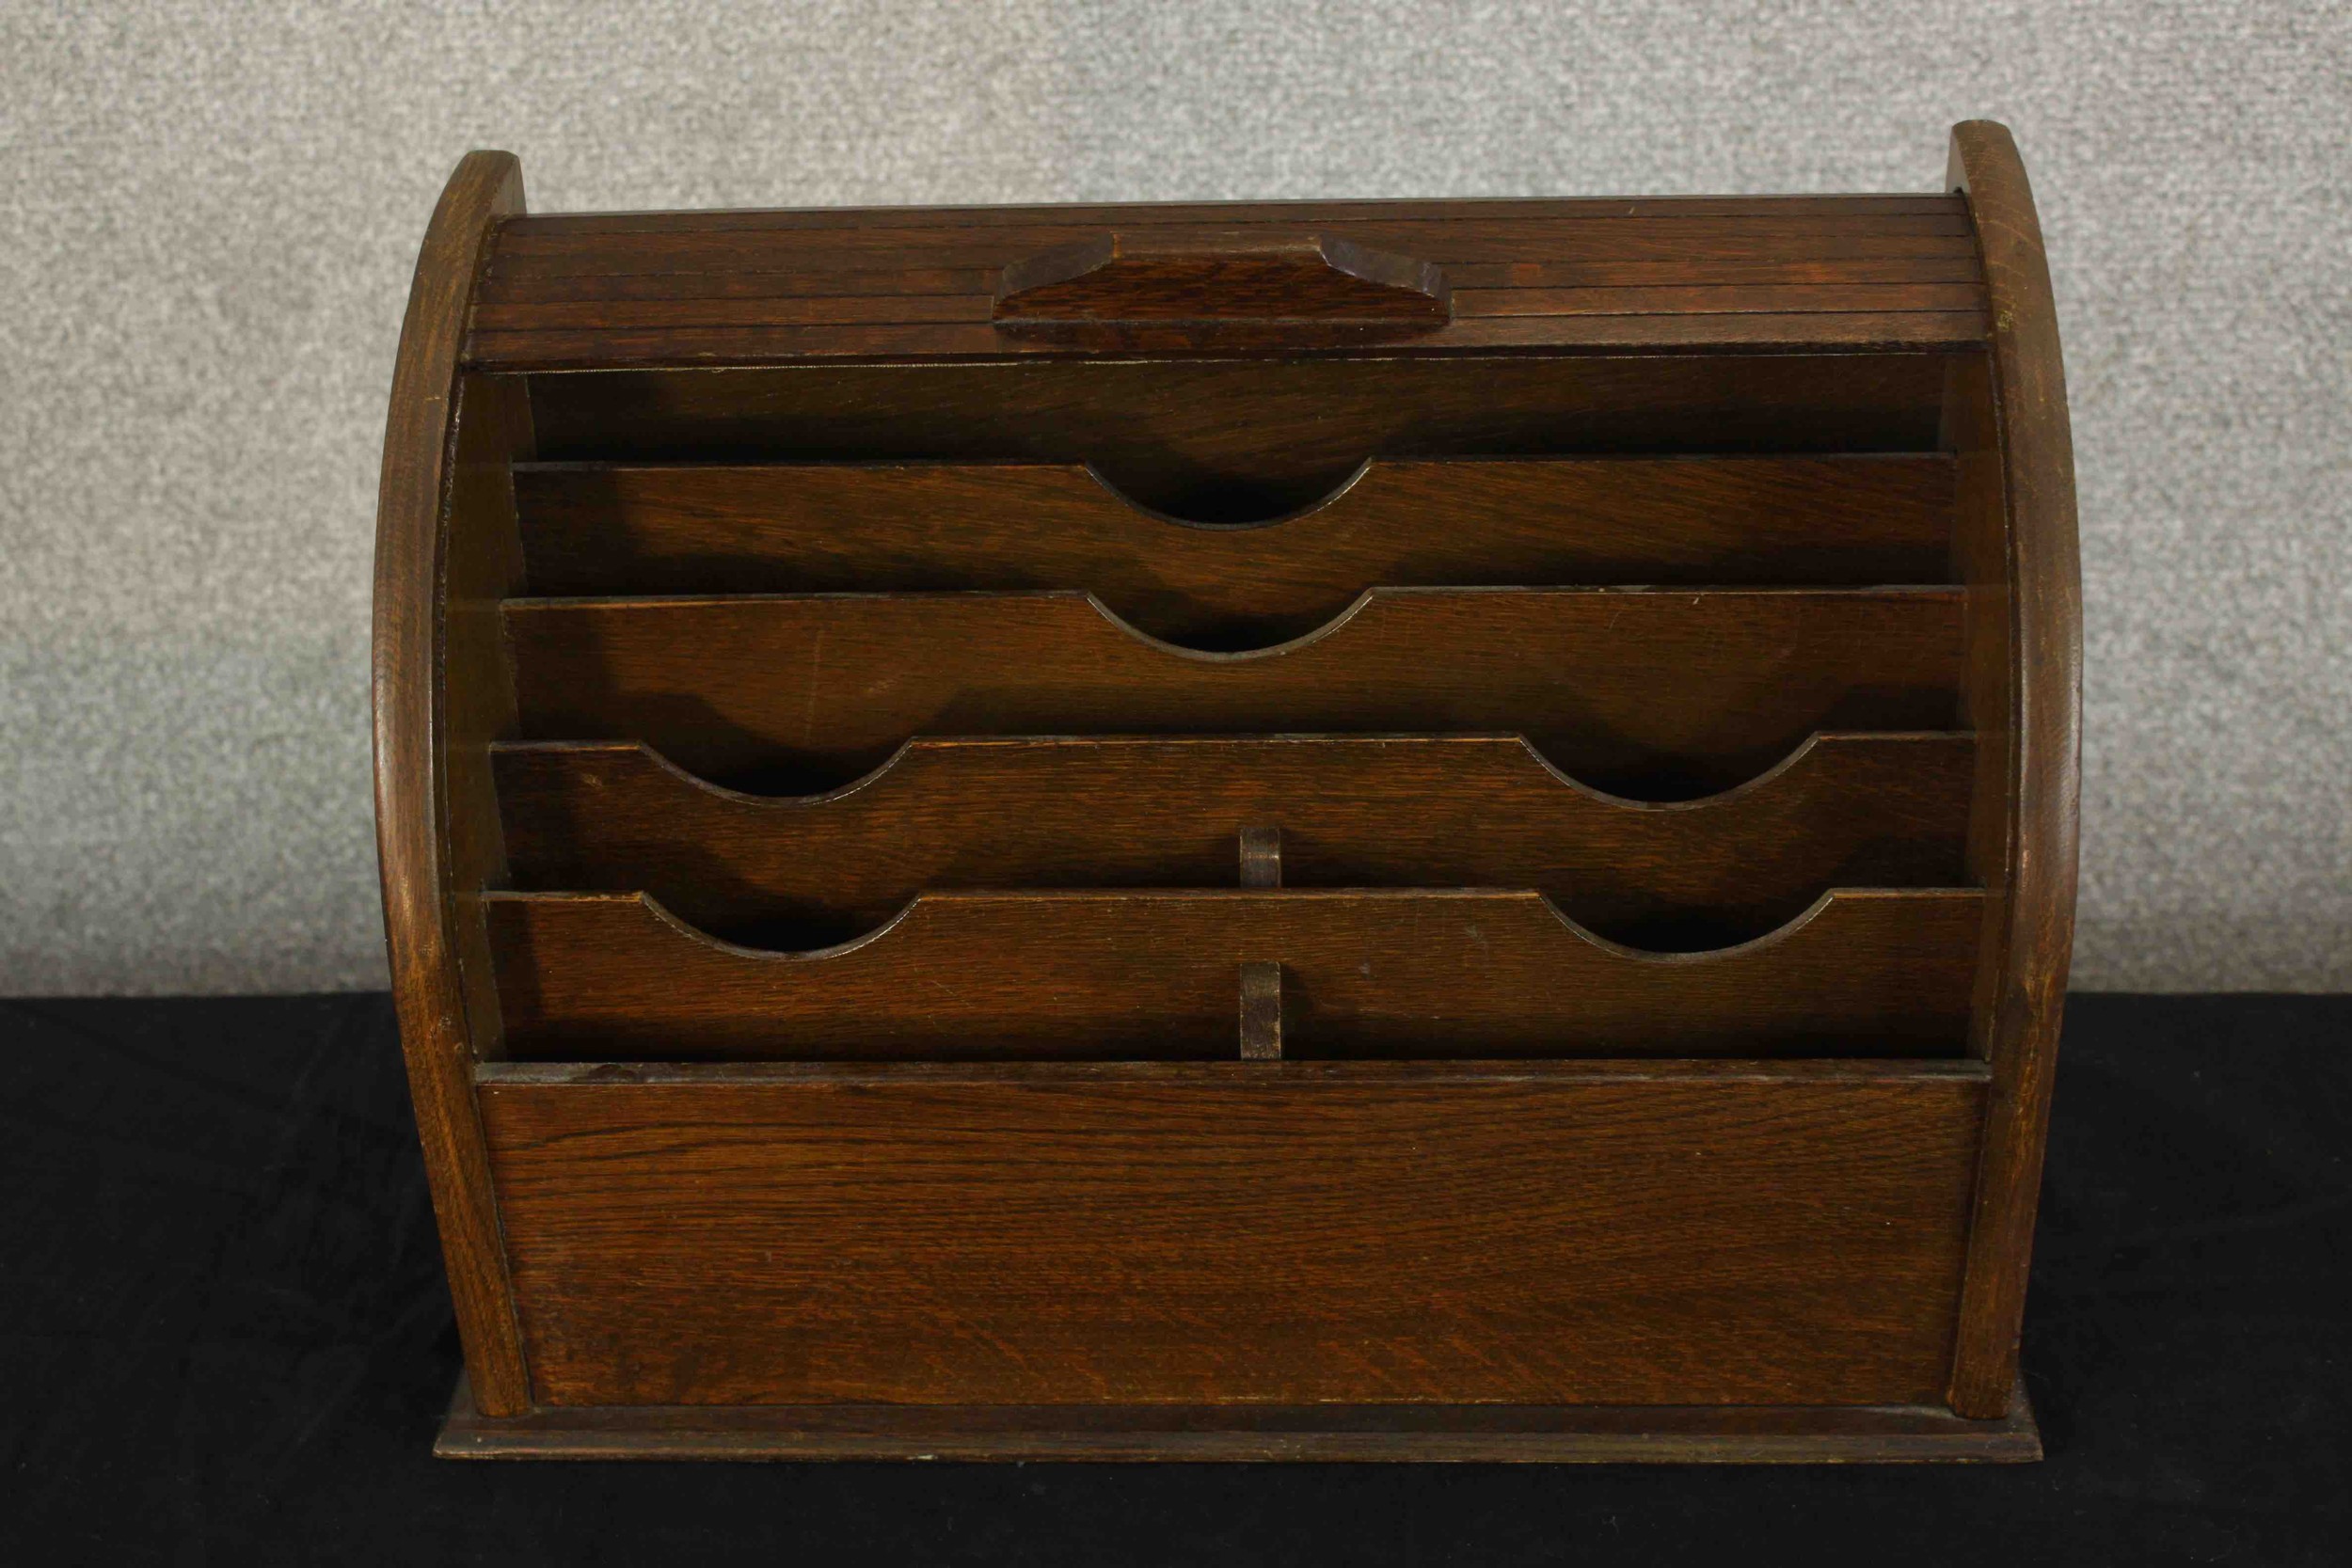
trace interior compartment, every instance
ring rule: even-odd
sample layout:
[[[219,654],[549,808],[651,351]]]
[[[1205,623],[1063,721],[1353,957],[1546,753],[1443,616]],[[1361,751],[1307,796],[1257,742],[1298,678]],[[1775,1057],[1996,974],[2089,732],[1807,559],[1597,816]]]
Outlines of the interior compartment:
[[[1588,935],[1532,891],[1255,890],[924,893],[882,931],[838,948],[785,954],[733,947],[690,928],[640,894],[492,894],[484,898],[511,1055],[527,1059],[1235,1059],[1243,1053],[1241,986],[1245,965],[1279,966],[1281,1054],[1307,1056],[1958,1056],[1964,1045],[1984,895],[1970,889],[1834,890],[1790,925],[1744,946],[1704,954],[1648,956]]]
[[[1518,732],[1562,771],[1615,793],[1660,800],[1711,793],[1757,775],[1819,730],[1954,728],[1962,665],[1963,594],[1959,589],[1689,590],[1374,589],[1342,620],[1307,639],[1246,655],[1192,654],[1141,638],[1081,593],[871,594],[507,601],[504,613],[523,738],[643,740],[701,777],[760,793],[803,793],[853,780],[915,736]]]
[[[1263,646],[1327,625],[1368,588],[1610,584],[1925,584],[1949,581],[1954,493],[1948,456],[1894,455],[1373,459],[1300,511],[1256,524],[1184,522],[1139,506],[1086,466],[1016,463],[530,464],[515,471],[527,587],[535,595],[1084,589],[1138,630],[1198,649]]]
[[[1595,934],[1646,950],[1699,950],[1755,939],[1793,919],[1833,886],[1961,886],[1976,746],[1966,734],[1819,734],[1763,775],[1720,795],[1665,807],[1604,795],[1557,772],[1519,738],[1504,736],[1295,736],[1249,739],[916,739],[844,790],[810,797],[750,797],[696,780],[639,741],[506,743],[494,755],[512,887],[527,891],[645,892],[686,923],[720,939],[757,948],[808,949],[875,931],[925,889],[1232,887],[1238,879],[1288,887],[1531,887]],[[1256,834],[1255,864],[1241,846]]]
[[[537,374],[525,381],[535,447],[513,470],[516,584],[501,610],[516,710],[493,759],[508,867],[485,908],[509,1054],[523,1058],[1213,1059],[1249,1055],[1951,1054],[1963,1048],[1981,903],[1964,865],[1976,748],[1960,728],[1965,596],[1953,583],[1956,469],[1937,446],[1946,357],[1940,354],[1613,358],[1067,359]]]
[[[1090,467],[1125,499],[1157,513],[1206,523],[1261,521],[1295,512],[1331,495],[1369,460],[1584,455],[1935,453],[1949,354],[1897,353],[1156,360],[1110,358],[985,363],[818,364],[721,370],[621,370],[515,377],[528,388],[537,461],[569,463],[1019,463]]]

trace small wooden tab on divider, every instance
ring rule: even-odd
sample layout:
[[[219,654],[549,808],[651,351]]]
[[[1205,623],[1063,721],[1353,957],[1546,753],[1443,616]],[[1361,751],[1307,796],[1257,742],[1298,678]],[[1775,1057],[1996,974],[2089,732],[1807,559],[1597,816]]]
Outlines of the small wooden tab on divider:
[[[1239,1000],[1240,1056],[1245,1060],[1279,1060],[1282,1056],[1282,1034],[1283,1013],[1281,964],[1270,962],[1246,962],[1240,965]]]
[[[1281,831],[1275,827],[1244,828],[1239,834],[1240,886],[1244,888],[1279,888],[1283,885]]]

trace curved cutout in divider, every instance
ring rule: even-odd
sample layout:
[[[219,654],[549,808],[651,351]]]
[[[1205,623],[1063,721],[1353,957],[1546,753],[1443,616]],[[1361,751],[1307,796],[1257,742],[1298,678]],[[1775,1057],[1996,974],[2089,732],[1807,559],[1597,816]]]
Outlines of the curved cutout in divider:
[[[1623,1055],[1956,1055],[1964,1042],[1982,895],[1974,890],[1835,890],[1788,927],[1738,948],[1700,955],[1641,955],[1584,933],[1532,891],[1269,891],[924,894],[879,933],[813,955],[762,953],[721,943],[680,924],[642,895],[508,894],[485,895],[511,1053],[527,1059],[1206,1059],[1236,1056],[1239,965],[1282,964],[1285,1055],[1436,1057]]]
[[[1200,647],[1260,644],[1324,626],[1368,587],[1637,583],[1873,584],[1948,581],[1953,512],[1953,465],[1942,454],[1372,460],[1310,506],[1259,521],[1190,522],[1136,504],[1086,467],[1033,464],[522,465],[515,472],[530,583],[533,594],[1085,590],[1152,635]]]
[[[1233,739],[1069,738],[916,739],[850,787],[812,798],[754,798],[700,782],[637,742],[506,744],[494,755],[512,885],[524,890],[644,891],[693,927],[766,946],[814,946],[874,928],[924,889],[1232,887],[1244,830],[1279,828],[1287,887],[1535,887],[1589,930],[1645,948],[1711,947],[1764,933],[1796,916],[1827,886],[1949,886],[1961,884],[1976,745],[1967,734],[1817,735],[1766,774],[1725,793],[1673,806],[1620,800],[1561,775],[1512,736],[1291,736]]]
[[[1519,732],[1561,770],[1619,794],[1660,800],[1708,793],[1757,775],[1818,730],[1929,730],[1952,728],[1962,653],[1962,594],[1945,589],[1692,591],[1381,589],[1327,632],[1255,655],[1186,654],[1137,638],[1083,594],[759,596],[700,599],[514,600],[504,607],[524,739],[642,739],[705,779],[776,792],[838,784],[874,768],[914,735]]]
[[[534,435],[540,458],[579,462],[787,462],[1093,464],[1127,496],[1168,514],[1231,520],[1286,514],[1328,494],[1371,454],[1421,460],[1501,453],[1551,456],[1706,451],[1771,454],[1938,451],[1946,363],[1936,355],[1819,354],[1434,359],[1325,357],[1248,360],[1104,359],[932,364],[911,375],[905,366],[803,364],[789,368],[632,372],[547,377],[531,386]]]

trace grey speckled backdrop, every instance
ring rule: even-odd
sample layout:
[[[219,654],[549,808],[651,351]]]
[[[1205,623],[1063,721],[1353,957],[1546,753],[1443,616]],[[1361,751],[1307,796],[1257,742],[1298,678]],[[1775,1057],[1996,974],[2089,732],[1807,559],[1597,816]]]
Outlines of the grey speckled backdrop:
[[[2352,8],[2338,4],[1725,3],[791,5],[702,12],[688,5],[339,6],[237,1],[0,4],[0,994],[375,987],[383,977],[368,786],[365,669],[373,486],[389,372],[416,244],[442,178],[469,146],[519,151],[537,209],[1131,198],[1930,189],[1940,175],[1947,123],[1980,114],[2010,122],[2036,178],[2055,263],[2076,418],[2090,631],[2084,889],[2076,978],[2086,988],[2352,988]]]

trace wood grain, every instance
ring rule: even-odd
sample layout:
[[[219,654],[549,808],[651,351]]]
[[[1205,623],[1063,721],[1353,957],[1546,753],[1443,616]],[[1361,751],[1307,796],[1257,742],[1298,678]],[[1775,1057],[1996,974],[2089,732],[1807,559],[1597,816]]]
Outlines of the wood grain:
[[[550,1083],[502,1072],[481,1086],[541,1404],[1520,1402],[1548,1404],[1923,1403],[1940,1399],[1949,1355],[1982,1085],[1977,1064],[1604,1070],[1236,1062],[1180,1069],[825,1069],[795,1076]]]
[[[1962,212],[1935,214],[1720,214],[1661,220],[1539,215],[1479,220],[1452,217],[1231,224],[1218,220],[1118,224],[1115,230],[1140,245],[1178,245],[1248,230],[1268,245],[1328,235],[1443,265],[1574,259],[1624,260],[1664,254],[1736,260],[1760,256],[1896,256],[1964,251],[1972,232]],[[1009,266],[1059,247],[1089,245],[1104,238],[1104,226],[1074,222],[942,227],[728,230],[644,230],[628,233],[549,231],[529,222],[504,236],[493,262],[496,275],[516,277],[590,274],[694,273],[818,269],[886,258],[916,266]]]
[[[1562,585],[1619,583],[1927,584],[1947,580],[1952,542],[1953,467],[1946,455],[1374,460],[1310,509],[1258,527],[1185,527],[1133,504],[1081,465],[530,465],[516,474],[532,592],[541,594],[1087,589],[1140,630],[1194,646],[1259,645],[1327,624],[1370,586]]]
[[[1979,1013],[1979,1047],[1995,1072],[1971,1233],[1970,1262],[1949,1400],[1963,1416],[1987,1416],[2002,1405],[2014,1372],[2074,927],[2080,779],[2081,593],[2070,421],[2047,259],[2026,174],[2009,130],[1994,121],[1970,121],[1954,128],[1948,183],[1967,193],[1996,310],[1990,379],[1999,440],[1999,491],[2006,513],[2010,662],[2003,794],[2010,825],[1995,909],[1998,976]]]
[[[1998,1420],[1968,1421],[1939,1406],[1591,1406],[1412,1403],[1368,1405],[749,1405],[557,1407],[505,1418],[483,1418],[462,1380],[434,1451],[453,1459],[870,1460],[1159,1462],[1440,1462],[1551,1464],[2022,1463],[2042,1457],[2038,1429],[2022,1387]]]
[[[877,773],[838,794],[806,799],[751,798],[700,784],[636,743],[519,743],[498,750],[498,774],[514,887],[528,891],[646,891],[690,925],[755,945],[810,948],[874,929],[923,889],[1232,886],[1252,833],[1270,835],[1273,887],[1534,887],[1596,932],[1643,947],[1710,947],[1759,936],[1794,917],[1831,886],[1962,886],[1975,743],[1963,734],[1818,736],[1773,771],[1725,795],[1662,808],[1620,800],[1563,779],[1516,737],[1477,736],[1147,740],[927,740],[911,743]]]
[[[1375,345],[1406,355],[1477,356],[1575,351],[1626,354],[1717,350],[1763,354],[1931,352],[1979,347],[1986,335],[1986,318],[1981,309],[1892,310],[1864,308],[1841,311],[1770,310],[1470,316],[1411,338],[1391,339],[1375,330],[1302,347],[1295,333],[1279,322],[1252,333],[1237,327],[1204,340],[1189,326],[1137,325],[1120,333],[1118,352],[1144,356],[1354,354]],[[798,362],[982,361],[1086,356],[1102,352],[1094,343],[977,325],[906,323],[719,327],[640,325],[621,313],[606,326],[474,333],[468,341],[468,362],[483,369],[508,372],[585,371],[644,367],[750,366]]]
[[[1965,209],[1899,202],[1799,207],[1721,201],[1672,211],[1637,204],[1403,205],[1384,209],[1192,207],[1091,223],[1083,214],[970,213],[962,222],[895,221],[886,214],[781,214],[678,224],[653,218],[516,227],[503,237],[467,354],[483,366],[513,370],[854,359],[1074,357],[1098,353],[1292,355],[1384,342],[1402,356],[1738,346],[1756,350],[1979,345],[1987,325]],[[1925,262],[1939,277],[1923,285],[1847,278],[1838,267]],[[1550,293],[1525,269],[1581,269],[1582,289]],[[1336,250],[1370,262],[1281,267],[1276,260]],[[1788,282],[1758,277],[1756,267],[1815,269]],[[742,278],[794,278],[789,291],[739,287]],[[1670,279],[1642,279],[1641,267],[1680,268]],[[641,281],[581,289],[580,278]],[[1467,292],[1446,319],[1450,288]]]
[[[1128,499],[1167,514],[1213,521],[1262,520],[1320,501],[1371,458],[1406,459],[1473,455],[1913,452],[1938,450],[1947,356],[1673,356],[1465,362],[1400,358],[1186,361],[1102,359],[980,365],[807,366],[716,372],[625,372],[529,378],[541,457],[565,461],[1006,461],[1092,466]]]
[[[1236,967],[1257,961],[1283,965],[1284,1053],[1295,1056],[1951,1055],[1964,1049],[1982,896],[1972,890],[1836,890],[1793,925],[1754,943],[1708,954],[1641,955],[1583,934],[1534,892],[1279,890],[923,894],[888,927],[855,943],[801,954],[731,947],[691,930],[637,894],[505,894],[487,897],[511,1054],[522,1059],[1207,1059],[1234,1057]]]
[[[1007,264],[994,293],[991,319],[1008,330],[1060,332],[1066,339],[1113,344],[1121,329],[1138,321],[1184,322],[1205,336],[1235,321],[1279,322],[1310,335],[1315,326],[1344,323],[1411,332],[1434,328],[1451,316],[1450,292],[1441,268],[1335,236],[1290,233],[1263,239],[1248,229],[1195,231],[1163,239],[1118,230]]]
[[[1136,245],[1183,246],[1248,230],[1267,245],[1327,235],[1442,265],[1570,259],[1635,259],[1657,255],[1713,258],[1877,256],[1967,252],[1973,235],[1964,207],[1933,213],[1731,213],[1667,218],[1544,214],[1473,217],[1432,202],[1426,215],[1325,221],[1309,213],[1288,221],[1228,222],[1212,205],[1194,217],[1115,225]],[[684,229],[671,225],[625,232],[550,230],[530,219],[502,233],[492,263],[495,277],[795,270],[834,265],[834,258],[885,259],[907,265],[1006,267],[1058,247],[1092,245],[1104,236],[1104,226],[1077,220],[948,226]]]
[[[656,293],[640,275],[553,280],[542,298],[480,307],[474,328],[485,337],[597,330],[624,316],[630,329],[973,324],[1004,319],[985,293],[969,290],[892,294],[882,288],[884,274],[832,274],[840,282],[801,275],[723,275],[695,283],[696,293],[677,293],[669,275],[653,275],[669,288]],[[1689,283],[1674,277],[1668,263],[1622,263],[1600,272],[1544,269],[1562,284],[1509,283],[1453,292],[1453,314],[1465,318],[1756,314],[1982,313],[1985,298],[1982,284],[1965,279],[1824,280],[1751,277],[1725,282]],[[1332,314],[1306,317],[1201,317],[1188,325],[1279,322],[1301,346],[1315,342],[1314,325],[1379,325],[1380,319]],[[1076,332],[1090,322],[1041,316],[1019,330]],[[1120,346],[1126,340],[1110,330],[1085,339],[1091,346]],[[970,268],[942,273],[942,281],[985,277]],[[1407,319],[1401,329],[1424,330],[1438,325]],[[1475,269],[1480,277],[1527,269]],[[1131,324],[1113,318],[1100,324],[1108,330]],[[1640,283],[1645,266],[1659,280]],[[1912,272],[1954,270],[1914,266]]]
[[[1560,768],[1604,788],[1652,799],[1704,793],[1755,777],[1819,729],[1948,729],[1960,676],[1962,597],[1958,590],[1674,591],[1377,590],[1322,634],[1253,655],[1196,655],[1144,641],[1078,593],[510,601],[505,610],[526,739],[642,739],[707,779],[800,789],[843,782],[873,768],[915,735],[1196,734],[1518,730]]]
[[[644,232],[868,229],[883,230],[1021,228],[1057,223],[1093,229],[1121,225],[1169,227],[1273,223],[1311,229],[1334,223],[1460,217],[1474,221],[1504,219],[1733,217],[1965,217],[1966,203],[1954,194],[1911,192],[1891,193],[1577,198],[1244,201],[1200,203],[1158,202],[914,207],[903,206],[583,213],[532,215],[530,231],[544,235],[617,235]]]
[[[395,381],[379,529],[376,681],[380,838],[397,1004],[470,1373],[451,1451],[1310,1457],[2028,1457],[2015,1354],[2073,911],[2080,613],[2064,388],[2040,230],[2009,134],[1980,121],[1955,129],[1951,192],[1898,197],[526,215],[512,158],[461,165],[425,242]],[[1419,278],[1448,319],[1397,337],[1350,278]]]
[[[484,955],[477,913],[458,904],[459,882],[497,875],[496,832],[481,750],[502,700],[499,689],[446,690],[441,679],[453,649],[462,670],[480,675],[484,615],[461,609],[445,615],[443,582],[453,573],[463,597],[496,585],[498,548],[486,531],[512,516],[498,513],[513,419],[527,413],[514,388],[461,392],[457,347],[470,293],[499,222],[524,205],[518,162],[506,153],[473,152],[461,161],[444,190],[422,242],[394,368],[379,496],[373,608],[373,703],[377,832],[389,955],[407,1073],[469,1373],[484,1412],[513,1415],[530,1399],[469,1069],[478,1052],[496,1049],[497,1009],[488,1004],[486,954],[467,969],[467,951]],[[470,434],[458,430],[461,403],[478,416]]]
[[[847,259],[822,269],[790,273],[763,272],[581,274],[541,277],[486,277],[477,299],[473,325],[484,330],[527,329],[539,325],[596,325],[606,316],[544,314],[566,304],[636,299],[685,313],[703,301],[805,299],[835,301],[857,297],[985,296],[1002,274],[991,268],[894,266],[885,259]],[[1947,254],[1926,256],[1721,259],[1678,257],[1612,261],[1592,259],[1457,264],[1446,274],[1456,292],[1510,293],[1522,290],[1641,288],[1673,285],[1715,289],[1758,286],[1968,286],[1982,303],[1982,273],[1973,250],[1957,248]]]

